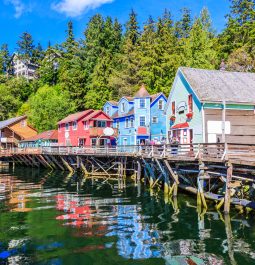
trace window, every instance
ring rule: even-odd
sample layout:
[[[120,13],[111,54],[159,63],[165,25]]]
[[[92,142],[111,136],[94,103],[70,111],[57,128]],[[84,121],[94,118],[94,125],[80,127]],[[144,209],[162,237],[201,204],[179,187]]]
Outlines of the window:
[[[121,105],[121,112],[125,112],[125,102],[122,102]]]
[[[140,108],[145,108],[145,99],[140,99]]]
[[[129,126],[129,119],[127,117],[125,120],[125,128],[128,128]]]
[[[145,121],[145,116],[140,116],[140,126],[145,127],[146,126]]]
[[[158,118],[159,117],[156,116],[152,117],[152,123],[158,123]]]
[[[65,130],[68,131],[69,131],[69,123],[66,123],[65,126]]]
[[[94,127],[103,128],[107,127],[106,126],[106,121],[95,121],[94,123]]]
[[[90,122],[86,121],[84,123],[84,128],[85,130],[89,128],[89,123]]]
[[[130,118],[130,127],[134,127],[134,118]]]
[[[172,104],[172,115],[175,115],[175,101],[173,101]]]
[[[119,128],[120,123],[118,119],[116,122],[116,128],[119,129]]]
[[[92,138],[91,140],[91,144],[92,146],[96,146],[97,142],[97,139],[96,138]]]
[[[77,121],[74,121],[73,124],[73,130],[77,130]]]
[[[110,108],[108,107],[106,107],[106,113],[108,116],[110,112]]]
[[[158,103],[158,108],[159,110],[163,110],[164,108],[164,104],[163,100],[159,100]]]
[[[191,93],[188,97],[188,112],[193,112],[193,98]]]
[[[21,122],[21,126],[24,127],[26,126],[26,120],[22,120]]]

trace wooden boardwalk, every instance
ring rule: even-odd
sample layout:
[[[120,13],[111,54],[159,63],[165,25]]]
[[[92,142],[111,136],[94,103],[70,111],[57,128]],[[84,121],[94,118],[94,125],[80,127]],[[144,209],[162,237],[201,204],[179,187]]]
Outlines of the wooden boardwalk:
[[[238,205],[255,209],[255,145],[227,144],[182,144],[180,145],[127,146],[105,147],[62,147],[20,148],[5,150],[0,150],[0,158],[18,165],[25,165],[31,167],[42,167],[59,170],[68,170],[72,174],[77,171],[82,173],[86,177],[91,176],[93,177],[102,178],[102,183],[112,180],[118,180],[119,184],[125,182],[126,177],[132,177],[137,183],[142,180],[153,190],[157,187],[162,187],[166,196],[177,196],[178,188],[197,195],[198,201],[202,207],[207,208],[207,200],[209,199],[216,202],[216,206],[219,210],[224,204],[224,213],[230,212],[230,204]]]

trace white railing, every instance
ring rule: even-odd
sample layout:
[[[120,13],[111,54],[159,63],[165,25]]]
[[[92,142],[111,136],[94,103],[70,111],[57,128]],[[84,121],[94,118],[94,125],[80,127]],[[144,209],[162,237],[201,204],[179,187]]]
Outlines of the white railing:
[[[200,159],[209,160],[220,160],[224,161],[229,159],[234,160],[255,161],[255,145],[229,144],[189,144],[167,145],[143,145],[121,146],[86,147],[71,147],[57,146],[33,148],[22,148],[4,149],[0,149],[0,156],[15,155],[38,154],[61,155],[86,155],[109,156],[137,156],[146,157],[167,158],[185,160],[196,160]]]

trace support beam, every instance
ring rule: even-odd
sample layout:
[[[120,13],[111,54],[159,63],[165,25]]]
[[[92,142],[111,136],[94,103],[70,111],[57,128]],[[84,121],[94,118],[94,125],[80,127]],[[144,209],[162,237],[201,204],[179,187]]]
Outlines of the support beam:
[[[233,170],[233,166],[229,161],[227,164],[227,170],[226,187],[225,195],[224,206],[224,212],[225,214],[229,214],[230,210],[231,194],[231,189],[230,185],[232,178]]]
[[[61,156],[60,157],[60,158],[62,162],[66,167],[69,171],[70,172],[74,173],[74,170],[73,169],[65,159]]]

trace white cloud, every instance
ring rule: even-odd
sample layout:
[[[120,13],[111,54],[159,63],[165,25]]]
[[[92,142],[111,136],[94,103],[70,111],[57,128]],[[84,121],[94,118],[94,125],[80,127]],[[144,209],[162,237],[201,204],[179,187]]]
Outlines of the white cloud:
[[[72,17],[76,17],[81,15],[91,9],[94,9],[104,4],[113,2],[115,0],[61,0],[60,2],[53,4],[52,5],[52,9],[53,9],[58,12],[66,14],[68,16]]]
[[[25,9],[25,5],[19,0],[6,0],[7,5],[8,4],[12,4],[14,6],[15,12],[15,18],[18,18],[24,13]]]

